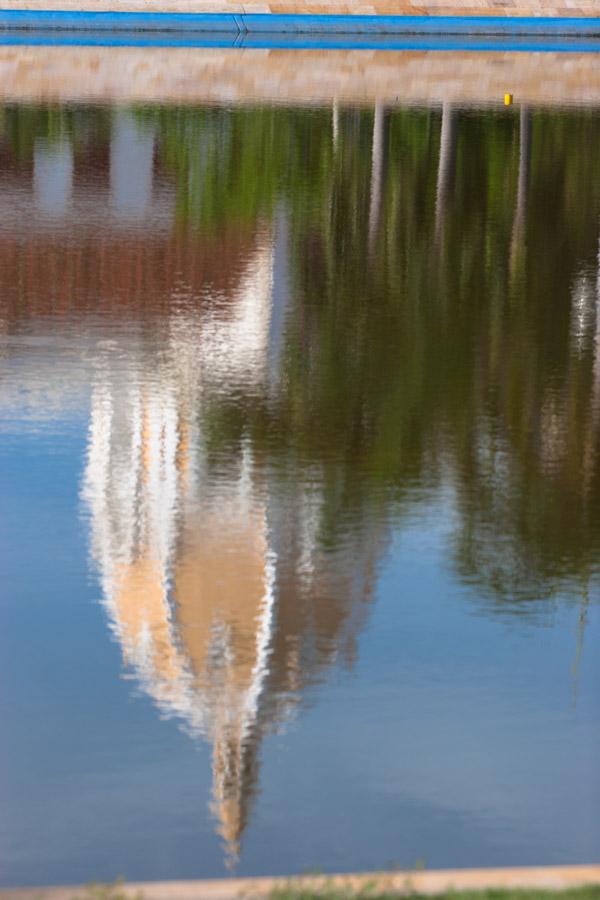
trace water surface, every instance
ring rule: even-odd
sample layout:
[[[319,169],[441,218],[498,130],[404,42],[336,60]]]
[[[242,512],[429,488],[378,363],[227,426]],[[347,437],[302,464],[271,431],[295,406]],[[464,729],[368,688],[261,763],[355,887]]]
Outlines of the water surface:
[[[0,822],[0,880],[4,885],[109,880],[372,869],[394,866],[522,865],[596,862],[600,845],[599,697],[600,429],[600,119],[594,109],[466,109],[448,104],[432,108],[376,108],[6,106],[0,110],[0,436],[2,516]]]

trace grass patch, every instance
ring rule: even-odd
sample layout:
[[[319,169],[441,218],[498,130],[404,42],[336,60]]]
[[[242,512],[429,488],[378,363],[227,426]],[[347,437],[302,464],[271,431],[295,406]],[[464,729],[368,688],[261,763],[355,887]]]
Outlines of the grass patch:
[[[600,900],[600,885],[590,885],[562,890],[542,889],[493,888],[481,890],[466,890],[448,891],[434,896],[439,900]],[[289,886],[276,889],[270,896],[270,900],[390,900],[399,896],[398,892],[386,891],[383,885],[374,884],[356,892],[337,887],[328,886],[325,881],[322,889],[291,882]],[[409,876],[401,895],[412,900],[430,900],[431,895],[422,895],[412,889]]]
[[[72,896],[71,900],[144,900],[143,892],[137,892],[134,894],[126,890],[126,884],[122,879],[110,884],[100,883],[96,883],[86,886],[85,891],[81,894]]]
[[[274,889],[267,900],[396,900],[400,896],[405,900],[449,900],[600,900],[600,884],[569,888],[562,890],[544,889],[492,888],[481,890],[452,890],[433,895],[424,895],[415,890],[408,875],[402,887],[394,889],[386,887],[385,878],[368,883],[357,892],[338,884],[333,884],[324,876],[316,876],[322,883],[316,883],[315,876],[305,879],[295,878]],[[145,900],[143,892],[131,893],[124,881],[111,884],[91,884],[74,896],[70,900]],[[238,900],[246,900],[241,894]],[[203,900],[200,893],[197,900]],[[42,892],[39,899],[43,900]],[[251,897],[247,900],[257,900]]]

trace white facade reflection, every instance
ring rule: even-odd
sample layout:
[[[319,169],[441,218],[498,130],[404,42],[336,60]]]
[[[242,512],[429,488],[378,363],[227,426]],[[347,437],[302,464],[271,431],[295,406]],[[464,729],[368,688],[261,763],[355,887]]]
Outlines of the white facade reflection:
[[[133,352],[129,341],[123,349],[124,363],[113,366],[120,351],[114,346],[107,359],[99,364],[92,396],[88,454],[83,493],[90,510],[93,556],[100,572],[105,604],[126,665],[133,667],[143,685],[164,712],[180,715],[192,732],[205,734],[214,745],[214,801],[221,831],[231,851],[235,853],[244,817],[242,784],[246,741],[255,724],[267,663],[273,617],[273,562],[268,542],[266,503],[256,486],[253,461],[249,449],[211,497],[198,418],[204,392],[261,386],[266,377],[271,302],[273,241],[267,238],[248,261],[234,296],[204,316],[182,313],[165,322],[168,331],[159,354],[141,340]]]

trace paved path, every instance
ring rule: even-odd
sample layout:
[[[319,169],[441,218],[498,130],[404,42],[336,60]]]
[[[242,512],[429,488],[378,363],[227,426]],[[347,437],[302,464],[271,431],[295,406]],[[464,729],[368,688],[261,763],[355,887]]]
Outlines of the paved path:
[[[449,890],[475,890],[489,888],[534,888],[561,889],[593,884],[600,885],[600,865],[586,866],[484,869],[442,870],[426,872],[404,872],[376,873],[295,879],[294,884],[303,888],[317,890],[327,888],[356,892],[367,889],[372,894],[376,892],[434,894]],[[238,879],[233,878],[207,881],[182,881],[133,883],[119,887],[119,893],[132,897],[141,893],[144,900],[240,900],[247,897],[257,900],[268,897],[275,888],[287,887],[287,880],[279,878],[258,878]],[[12,889],[0,891],[0,900],[72,900],[76,896],[80,898],[85,895],[85,888],[69,887]]]

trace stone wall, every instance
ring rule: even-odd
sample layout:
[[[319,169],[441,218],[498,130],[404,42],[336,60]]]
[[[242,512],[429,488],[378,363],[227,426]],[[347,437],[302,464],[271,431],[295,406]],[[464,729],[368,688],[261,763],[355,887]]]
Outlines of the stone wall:
[[[600,17],[600,0],[241,0],[144,0],[48,0],[3,0],[2,9],[59,10],[177,12],[279,13],[294,14],[304,13],[325,14],[403,15],[426,15],[525,16]]]

